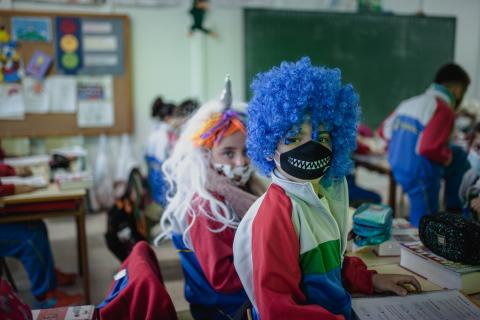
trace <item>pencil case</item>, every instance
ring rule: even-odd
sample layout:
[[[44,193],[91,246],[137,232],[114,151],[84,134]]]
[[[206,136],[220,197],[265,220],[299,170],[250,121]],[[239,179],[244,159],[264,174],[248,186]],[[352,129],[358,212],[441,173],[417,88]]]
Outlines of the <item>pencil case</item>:
[[[480,251],[479,247],[480,241],[480,223],[470,220],[466,220],[461,214],[447,213],[440,213],[436,214],[423,216],[420,220],[419,229],[419,236],[424,245],[433,252],[449,260],[462,263],[476,265],[480,265]]]

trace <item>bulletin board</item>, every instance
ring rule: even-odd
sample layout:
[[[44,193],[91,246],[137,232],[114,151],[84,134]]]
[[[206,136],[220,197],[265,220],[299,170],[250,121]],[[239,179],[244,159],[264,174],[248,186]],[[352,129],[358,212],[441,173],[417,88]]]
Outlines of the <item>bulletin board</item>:
[[[121,52],[120,61],[122,65],[113,72],[105,71],[111,79],[111,103],[113,107],[113,123],[106,126],[87,127],[79,125],[77,118],[77,112],[71,113],[58,113],[54,111],[42,114],[36,113],[25,113],[23,120],[6,120],[0,119],[0,137],[35,137],[56,136],[114,134],[132,133],[133,129],[131,78],[131,69],[130,62],[131,58],[130,45],[130,24],[129,17],[125,15],[111,15],[55,13],[48,12],[10,11],[0,10],[0,24],[4,25],[7,32],[11,35],[12,22],[15,17],[28,18],[48,18],[51,22],[51,41],[26,41],[18,40],[18,52],[25,67],[36,51],[41,51],[53,57],[53,62],[48,70],[47,77],[65,73],[64,70],[60,70],[55,60],[58,48],[56,24],[59,18],[64,19],[73,18],[83,23],[87,21],[97,21],[100,29],[102,24],[118,29],[117,36],[121,34],[121,39],[115,39],[115,45],[118,45],[117,52]],[[73,78],[88,77],[97,77],[106,76],[100,74],[102,69],[90,67],[90,71],[86,68],[69,76]],[[80,32],[86,32],[83,28]],[[91,75],[92,71],[96,75]]]

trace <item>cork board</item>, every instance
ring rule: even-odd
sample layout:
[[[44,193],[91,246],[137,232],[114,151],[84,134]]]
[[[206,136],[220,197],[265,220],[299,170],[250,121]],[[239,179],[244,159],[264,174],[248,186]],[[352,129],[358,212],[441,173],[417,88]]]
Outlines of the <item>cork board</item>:
[[[18,51],[26,67],[35,50],[41,50],[55,58],[55,20],[57,16],[64,17],[74,17],[82,19],[93,19],[101,21],[110,21],[121,25],[123,29],[123,39],[119,42],[123,47],[123,73],[113,76],[112,90],[114,115],[113,126],[106,127],[84,128],[77,127],[77,113],[57,113],[35,114],[25,113],[25,120],[0,120],[0,137],[35,137],[81,135],[92,135],[107,134],[112,135],[133,132],[133,125],[131,79],[131,67],[130,62],[131,58],[130,45],[130,24],[129,17],[125,15],[111,15],[83,14],[77,13],[73,14],[63,13],[19,11],[10,11],[0,10],[0,24],[3,24],[10,34],[12,17],[49,18],[51,22],[52,34],[52,41],[44,42],[18,41],[19,47]],[[57,74],[56,64],[54,61],[48,72],[47,76]]]

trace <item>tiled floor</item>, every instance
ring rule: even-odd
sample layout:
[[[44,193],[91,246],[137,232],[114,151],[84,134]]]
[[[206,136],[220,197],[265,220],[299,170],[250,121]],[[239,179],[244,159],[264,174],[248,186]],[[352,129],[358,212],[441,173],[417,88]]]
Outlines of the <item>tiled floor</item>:
[[[106,213],[88,214],[87,219],[88,251],[91,280],[91,288],[92,302],[98,304],[105,297],[112,282],[112,278],[120,266],[119,262],[107,248],[103,236],[106,229]],[[57,266],[64,271],[77,272],[76,239],[76,232],[73,219],[64,219],[52,219],[47,221],[50,239]],[[178,312],[182,314],[181,319],[189,319],[188,312],[188,305],[183,296],[183,276],[177,254],[170,243],[163,243],[160,247],[155,249],[166,284],[169,293]],[[361,170],[357,173],[357,183],[370,189],[377,190],[385,201],[388,182],[385,176]],[[26,274],[21,264],[16,260],[8,259],[8,263],[20,292],[21,297],[27,302],[31,302],[33,298],[29,292],[30,285]],[[76,286],[65,291],[70,292],[81,292],[81,285],[79,281]]]

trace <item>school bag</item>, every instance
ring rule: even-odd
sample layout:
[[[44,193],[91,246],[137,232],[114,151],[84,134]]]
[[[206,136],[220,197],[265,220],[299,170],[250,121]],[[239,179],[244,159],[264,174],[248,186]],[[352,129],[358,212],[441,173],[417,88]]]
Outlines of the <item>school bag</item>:
[[[419,236],[424,245],[436,254],[441,256],[449,260],[462,263],[476,265],[480,265],[480,224],[475,221],[465,219],[462,215],[444,212],[436,214],[423,216],[420,220],[419,229]]]
[[[122,196],[116,199],[114,204],[108,212],[107,223],[107,230],[105,237],[107,245],[110,250],[120,261],[124,261],[127,257],[136,243],[148,239],[147,222],[146,224],[145,210],[147,199],[147,185],[139,170],[135,168],[131,170],[125,190]]]

